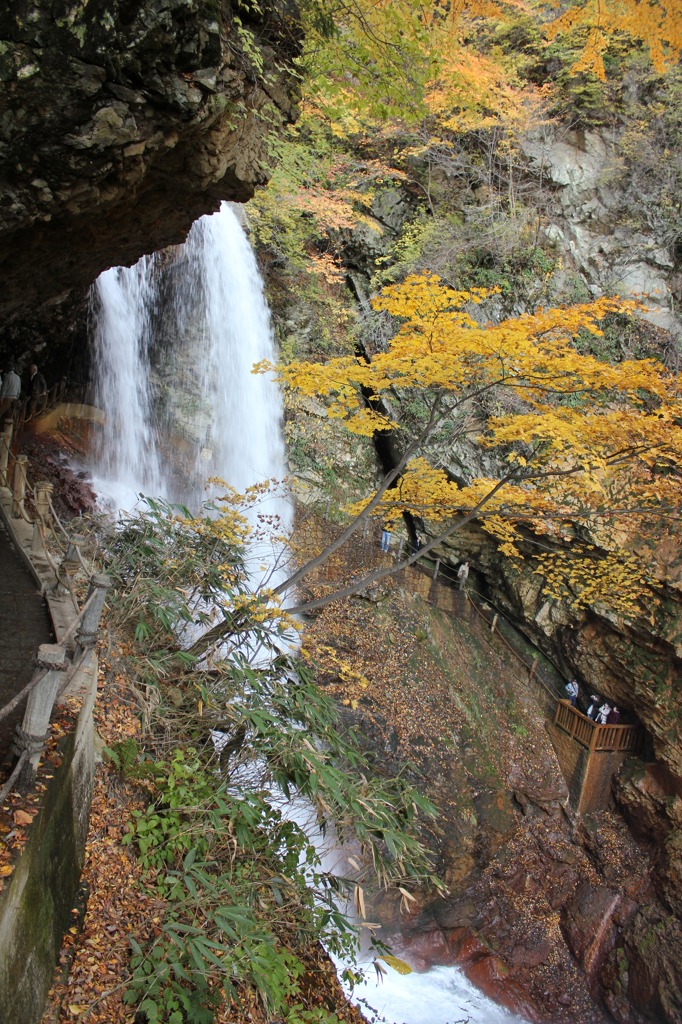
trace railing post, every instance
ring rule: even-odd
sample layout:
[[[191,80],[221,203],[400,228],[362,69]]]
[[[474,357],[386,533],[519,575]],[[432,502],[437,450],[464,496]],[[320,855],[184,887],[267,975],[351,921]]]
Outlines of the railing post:
[[[27,704],[21,727],[17,726],[15,733],[14,750],[20,756],[25,750],[28,754],[28,760],[21,772],[19,779],[19,785],[24,788],[30,785],[35,775],[46,740],[49,734],[49,724],[56,696],[60,687],[62,674],[69,666],[64,648],[59,645],[43,644],[38,648],[38,672],[45,673],[43,677],[31,691],[28,697]]]
[[[498,620],[499,617],[497,613],[495,613],[491,624],[490,631],[491,633],[495,633],[496,628]]]
[[[3,486],[9,486],[9,473],[8,469],[9,463],[9,456],[11,447],[13,427],[11,419],[5,426],[2,434],[0,438],[0,484]]]
[[[538,663],[538,659],[534,657],[530,670],[529,677],[529,681],[532,681],[534,678]]]
[[[55,589],[57,594],[62,595],[68,594],[70,590],[70,583],[77,570],[80,563],[79,549],[83,541],[83,537],[75,537],[70,538],[66,553],[63,557],[59,567],[60,571],[58,577],[57,585]]]
[[[13,493],[12,514],[13,518],[21,518],[26,488],[27,469],[28,457],[25,455],[20,455],[16,458],[13,483]]]
[[[33,525],[32,554],[39,556],[46,556],[44,532],[50,521],[50,505],[53,488],[53,484],[46,481],[36,482],[34,502],[37,515]]]
[[[437,557],[433,573],[432,580],[436,581],[437,578],[439,573],[440,565],[440,559],[438,558]]]
[[[75,661],[88,649],[94,647],[97,639],[99,624],[105,601],[107,591],[111,585],[111,581],[108,576],[101,574],[94,574],[91,579],[84,612],[79,631],[76,638],[77,646]]]
[[[599,735],[600,726],[597,723],[593,724],[593,729],[591,739],[590,737],[589,751],[592,752],[596,750],[597,743]]]

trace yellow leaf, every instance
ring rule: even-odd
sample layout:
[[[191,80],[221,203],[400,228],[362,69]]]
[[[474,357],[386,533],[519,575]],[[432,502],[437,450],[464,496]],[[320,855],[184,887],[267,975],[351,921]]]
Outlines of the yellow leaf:
[[[384,961],[388,966],[392,967],[395,971],[401,975],[407,975],[412,973],[412,968],[405,961],[390,954],[384,954],[377,958]]]
[[[363,918],[366,918],[366,914],[364,898],[364,893],[362,887],[356,884],[354,891],[354,902],[357,913]]]

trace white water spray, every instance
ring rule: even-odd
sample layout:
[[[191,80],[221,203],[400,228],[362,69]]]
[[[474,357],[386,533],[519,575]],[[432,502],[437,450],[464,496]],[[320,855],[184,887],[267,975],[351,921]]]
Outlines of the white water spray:
[[[273,477],[281,478],[285,472],[285,457],[281,431],[282,406],[277,386],[265,376],[251,372],[254,363],[275,358],[269,312],[263,293],[263,287],[253,252],[232,210],[225,203],[217,215],[202,218],[193,226],[184,248],[189,270],[197,288],[204,322],[193,372],[198,376],[199,388],[211,407],[213,427],[205,439],[202,456],[215,471],[239,491]]]

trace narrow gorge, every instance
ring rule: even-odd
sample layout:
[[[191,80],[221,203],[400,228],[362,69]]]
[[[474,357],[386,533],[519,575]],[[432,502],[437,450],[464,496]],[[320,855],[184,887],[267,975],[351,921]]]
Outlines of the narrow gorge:
[[[120,799],[120,851],[132,858],[146,923],[131,928],[125,964],[106,990],[73,989],[87,973],[74,946],[72,980],[59,976],[43,1024],[75,1020],[321,1022],[387,1019],[389,1023],[675,1024],[682,1021],[682,564],[679,544],[682,128],[680,67],[652,64],[646,37],[618,24],[604,43],[605,77],[595,71],[586,23],[552,33],[546,8],[426,12],[423,5],[391,3],[355,13],[325,6],[200,0],[52,2],[25,0],[0,13],[2,201],[0,208],[0,362],[25,376],[31,364],[73,396],[55,420],[28,418],[21,443],[87,521],[98,505],[129,510],[146,494],[153,504],[112,534],[94,518],[94,536],[115,580],[100,688],[131,734],[102,731],[107,798]],[[568,679],[579,681],[578,720],[595,694],[637,732],[636,750],[616,751],[593,806],[576,799],[580,744],[555,722]],[[321,825],[334,821],[346,856],[338,883],[271,799],[271,789],[308,798]],[[364,961],[389,979],[384,996],[369,980],[348,1005],[320,939],[352,989],[336,898],[371,940]],[[623,452],[609,452],[607,427],[584,440],[601,415],[617,431],[632,423]],[[481,340],[479,349],[448,340],[451,327]],[[534,459],[545,491],[527,501]],[[78,924],[94,950],[103,940],[83,916]],[[417,369],[413,379],[390,360],[402,351]],[[534,428],[532,417],[546,414],[557,434]],[[423,383],[445,349],[443,376]],[[674,46],[662,22],[663,52]]]

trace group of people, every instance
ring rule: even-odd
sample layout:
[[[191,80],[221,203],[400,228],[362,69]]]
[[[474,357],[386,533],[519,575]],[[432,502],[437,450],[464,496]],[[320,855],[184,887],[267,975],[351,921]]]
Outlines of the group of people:
[[[607,701],[596,694],[591,694],[589,704],[583,713],[597,724],[619,724],[621,720],[621,712],[615,704],[611,706]],[[577,680],[573,679],[566,684],[565,689],[572,706],[578,707],[580,689]]]
[[[0,377],[0,424],[8,414],[12,414],[21,396],[22,382],[14,364],[10,363]],[[37,412],[40,400],[46,395],[47,390],[45,377],[40,373],[36,364],[31,364],[29,368],[28,391],[31,401],[29,412],[29,417]]]

